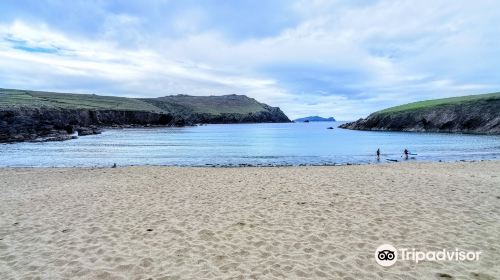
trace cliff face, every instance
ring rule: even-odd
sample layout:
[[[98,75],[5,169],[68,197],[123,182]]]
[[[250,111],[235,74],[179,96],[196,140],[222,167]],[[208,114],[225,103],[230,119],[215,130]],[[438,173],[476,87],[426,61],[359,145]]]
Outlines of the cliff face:
[[[199,123],[247,123],[270,122],[289,122],[288,117],[278,108],[269,106],[258,102],[248,97],[239,95],[208,97],[178,96],[149,99],[137,99],[91,95],[69,94],[12,90],[0,89],[0,142],[7,142],[30,141],[41,138],[47,140],[64,140],[71,139],[74,132],[78,132],[79,136],[100,133],[102,127],[115,126],[181,126]]]
[[[185,117],[186,121],[190,123],[211,124],[219,124],[242,123],[277,123],[290,122],[287,116],[278,108],[273,107],[268,110],[249,113],[244,114],[236,113],[222,113],[218,114],[204,113],[194,113],[189,115]]]
[[[344,128],[358,130],[406,131],[425,132],[471,133],[482,134],[500,134],[500,94],[489,94],[466,99],[462,101],[458,101],[451,99],[450,102],[436,102],[436,105],[424,106],[415,106],[415,104],[404,105],[399,108],[389,109],[374,113],[364,119],[349,123],[344,124],[339,127]]]
[[[168,114],[164,114],[140,111],[99,110],[77,109],[32,108],[16,108],[14,109],[6,109],[0,111],[0,142],[11,142],[35,140],[40,137],[44,137],[55,140],[63,140],[70,139],[72,133],[77,132],[81,135],[95,134],[100,133],[100,127],[107,126],[140,125],[154,125],[181,126],[185,124],[184,119]]]

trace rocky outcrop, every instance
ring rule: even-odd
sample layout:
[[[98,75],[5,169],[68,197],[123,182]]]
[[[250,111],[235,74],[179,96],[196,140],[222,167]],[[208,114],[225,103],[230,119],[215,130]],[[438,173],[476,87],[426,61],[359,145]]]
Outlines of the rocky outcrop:
[[[344,128],[358,130],[399,131],[430,132],[464,133],[487,134],[500,134],[500,98],[492,98],[456,103],[444,104],[417,109],[392,112],[381,112],[372,114],[365,119],[360,119],[354,122],[344,124],[339,127]]]
[[[133,125],[138,125],[142,126],[149,125],[181,126],[185,125],[184,119],[176,117],[170,114],[164,114],[140,111],[95,110],[81,109],[30,108],[21,108],[6,109],[0,110],[0,142],[9,142],[28,141],[41,138],[48,140],[63,140],[72,139],[71,135],[78,131],[80,136],[100,133],[100,127],[110,126]]]

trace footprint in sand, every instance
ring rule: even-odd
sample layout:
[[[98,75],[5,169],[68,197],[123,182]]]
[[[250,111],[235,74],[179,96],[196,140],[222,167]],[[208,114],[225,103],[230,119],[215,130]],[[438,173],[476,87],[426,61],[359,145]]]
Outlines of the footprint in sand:
[[[448,274],[444,273],[438,273],[435,275],[439,278],[437,279],[454,279],[454,277]]]
[[[494,277],[486,274],[481,273],[477,273],[473,272],[474,273],[471,273],[473,277],[473,279],[482,280],[491,280],[495,279]]]

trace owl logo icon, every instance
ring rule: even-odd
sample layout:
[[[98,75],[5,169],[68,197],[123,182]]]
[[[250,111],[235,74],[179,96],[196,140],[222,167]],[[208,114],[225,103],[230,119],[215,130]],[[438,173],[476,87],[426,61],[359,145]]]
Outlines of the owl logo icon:
[[[397,250],[394,246],[387,244],[383,244],[376,249],[375,254],[375,259],[378,264],[382,266],[388,267],[393,265],[396,263],[397,259]]]

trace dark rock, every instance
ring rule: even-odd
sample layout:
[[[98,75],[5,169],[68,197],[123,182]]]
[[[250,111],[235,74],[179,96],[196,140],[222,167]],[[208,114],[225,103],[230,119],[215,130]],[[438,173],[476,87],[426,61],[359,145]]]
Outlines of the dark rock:
[[[72,136],[66,135],[58,135],[60,136],[55,136],[46,138],[45,137],[44,142],[61,141],[64,141],[72,139]]]
[[[94,133],[94,129],[90,128],[82,127],[77,130],[78,131],[78,135],[81,136],[93,135]]]
[[[14,142],[34,140],[41,137],[44,141],[58,141],[74,139],[74,135],[69,135],[76,131],[81,136],[98,134],[102,132],[101,128],[105,126],[120,125],[126,124],[144,126],[148,124],[172,126],[176,126],[182,123],[175,117],[171,115],[139,111],[131,111],[101,110],[97,111],[87,110],[43,108],[17,108],[0,110],[0,142]]]

